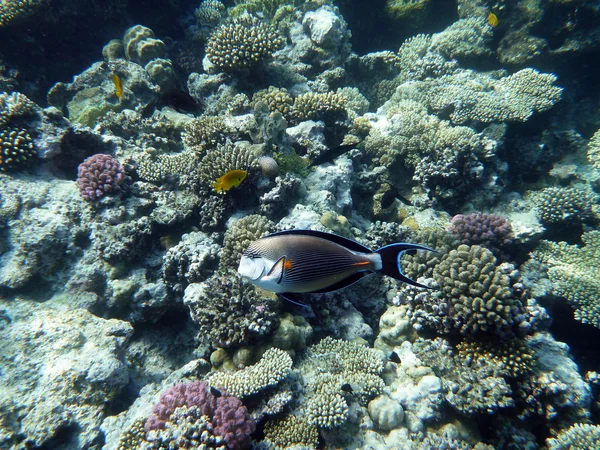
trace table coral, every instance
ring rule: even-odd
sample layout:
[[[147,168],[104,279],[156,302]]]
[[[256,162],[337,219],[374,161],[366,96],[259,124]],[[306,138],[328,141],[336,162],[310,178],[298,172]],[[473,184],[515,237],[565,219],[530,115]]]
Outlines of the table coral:
[[[591,231],[583,234],[582,239],[584,246],[570,245],[565,242],[556,243],[549,241],[542,241],[531,254],[532,258],[542,262],[548,266],[548,275],[553,285],[554,292],[558,295],[566,298],[575,310],[575,318],[582,323],[588,323],[600,329],[600,281],[598,277],[600,270],[600,231]]]

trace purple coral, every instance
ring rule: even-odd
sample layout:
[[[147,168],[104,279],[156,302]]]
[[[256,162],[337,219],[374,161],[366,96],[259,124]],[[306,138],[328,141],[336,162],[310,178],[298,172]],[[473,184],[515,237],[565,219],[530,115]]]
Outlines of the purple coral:
[[[459,214],[454,216],[451,220],[448,230],[455,234],[462,244],[471,245],[481,245],[487,247],[492,250],[496,250],[511,243],[513,237],[512,228],[509,222],[503,217],[493,214],[477,212],[466,215]]]
[[[84,199],[90,201],[96,201],[105,195],[111,195],[123,193],[125,178],[125,171],[122,165],[117,159],[110,155],[106,154],[96,154],[87,158],[79,165],[77,182],[81,194]]]
[[[247,409],[239,399],[224,392],[218,397],[211,394],[208,384],[202,381],[197,381],[178,384],[168,389],[161,394],[159,401],[153,408],[153,413],[148,419],[145,426],[146,431],[165,428],[165,423],[169,421],[176,408],[183,407],[197,407],[212,423],[213,430],[216,436],[222,437],[229,450],[240,450],[249,447],[251,434],[255,431],[256,423],[249,415]]]

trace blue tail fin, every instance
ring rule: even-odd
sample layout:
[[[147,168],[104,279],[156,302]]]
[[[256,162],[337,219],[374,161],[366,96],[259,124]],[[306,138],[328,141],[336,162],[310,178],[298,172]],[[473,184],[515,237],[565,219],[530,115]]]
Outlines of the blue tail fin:
[[[382,262],[382,267],[381,272],[386,275],[413,286],[430,289],[430,287],[421,284],[407,277],[402,273],[401,262],[402,253],[406,251],[417,250],[424,250],[438,253],[430,248],[416,244],[402,243],[398,243],[385,246],[375,251],[381,256]]]

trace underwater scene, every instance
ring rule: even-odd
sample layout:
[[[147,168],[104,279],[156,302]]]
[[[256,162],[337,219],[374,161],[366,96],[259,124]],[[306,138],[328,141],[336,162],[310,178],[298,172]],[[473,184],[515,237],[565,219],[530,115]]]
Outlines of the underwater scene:
[[[276,450],[296,449],[471,450],[600,449],[600,0],[0,0],[0,449],[93,450],[161,449]]]

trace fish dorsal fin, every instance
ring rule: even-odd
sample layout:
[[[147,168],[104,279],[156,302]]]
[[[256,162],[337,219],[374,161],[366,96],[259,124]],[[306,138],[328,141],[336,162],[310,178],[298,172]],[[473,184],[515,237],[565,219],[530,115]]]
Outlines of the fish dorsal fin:
[[[297,235],[312,236],[331,241],[348,249],[353,251],[365,253],[372,253],[372,250],[355,241],[335,234],[312,230],[294,229],[296,230],[287,230],[271,234],[265,237],[281,235]]]
[[[272,267],[267,274],[265,279],[275,280],[277,284],[280,284],[283,278],[284,273],[285,261],[285,256],[283,256],[277,260],[277,261]]]

